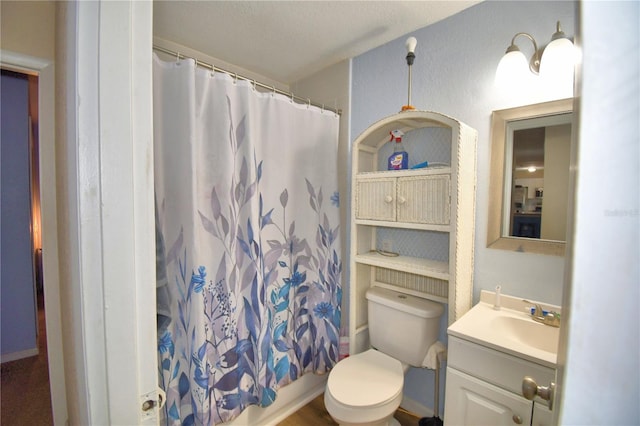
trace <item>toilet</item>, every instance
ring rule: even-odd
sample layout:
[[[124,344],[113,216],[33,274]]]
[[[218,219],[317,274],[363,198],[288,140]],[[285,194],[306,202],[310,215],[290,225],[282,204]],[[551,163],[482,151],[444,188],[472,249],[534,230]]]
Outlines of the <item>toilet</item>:
[[[336,364],[329,374],[324,396],[325,407],[333,419],[342,426],[386,426],[399,425],[393,414],[401,403],[404,380],[404,375],[411,366],[424,367],[429,348],[438,340],[440,318],[444,309],[442,304],[380,287],[372,287],[365,293],[368,304],[368,324],[370,341],[372,348],[366,351],[346,358]]]

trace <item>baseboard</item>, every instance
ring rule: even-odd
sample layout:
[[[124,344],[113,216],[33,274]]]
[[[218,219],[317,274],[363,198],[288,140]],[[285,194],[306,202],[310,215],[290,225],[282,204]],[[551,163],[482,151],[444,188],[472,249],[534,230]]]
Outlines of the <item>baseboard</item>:
[[[24,358],[35,356],[39,354],[38,347],[22,351],[9,353],[7,354],[2,354],[0,359],[0,363],[3,363],[18,360]]]
[[[277,397],[273,404],[268,407],[263,408],[256,406],[247,407],[243,413],[235,419],[225,424],[225,426],[242,426],[251,425],[272,426],[276,425],[307,404],[319,395],[324,392],[328,375],[316,375],[312,373],[307,373],[294,382],[278,390]]]
[[[432,417],[434,414],[433,410],[426,406],[410,398],[403,396],[403,398],[400,407],[412,413],[421,418],[426,417]]]
[[[274,426],[278,424],[310,402],[325,391],[326,383],[324,380],[321,384],[309,390],[304,394],[300,395],[296,400],[292,401],[285,407],[279,410],[279,411],[269,418],[265,425]]]

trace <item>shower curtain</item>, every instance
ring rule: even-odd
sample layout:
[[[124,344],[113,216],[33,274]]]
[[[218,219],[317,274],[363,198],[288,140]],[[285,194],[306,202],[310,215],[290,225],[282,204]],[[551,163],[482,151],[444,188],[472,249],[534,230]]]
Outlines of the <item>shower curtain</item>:
[[[166,393],[164,419],[167,424],[215,424],[235,418],[249,405],[269,406],[276,398],[277,390],[307,372],[326,373],[337,362],[342,290],[337,181],[337,147],[339,118],[336,114],[296,103],[276,93],[260,93],[248,82],[197,67],[192,59],[168,64],[154,57],[154,151],[156,210],[159,381]]]

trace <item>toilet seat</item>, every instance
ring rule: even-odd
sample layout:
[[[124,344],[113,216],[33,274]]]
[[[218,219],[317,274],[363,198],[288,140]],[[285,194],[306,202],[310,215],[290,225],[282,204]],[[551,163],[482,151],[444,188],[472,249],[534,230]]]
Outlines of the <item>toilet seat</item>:
[[[365,352],[349,357],[337,363],[330,373],[327,382],[325,394],[325,404],[328,412],[341,424],[347,424],[356,419],[362,423],[378,421],[387,417],[391,417],[401,403],[404,380],[404,373],[401,362],[371,348]]]
[[[349,357],[336,364],[329,376],[327,383],[327,387],[333,398],[345,405],[353,407],[368,407],[383,404],[395,398],[402,390],[404,379],[402,365],[399,361],[373,349],[365,352]]]

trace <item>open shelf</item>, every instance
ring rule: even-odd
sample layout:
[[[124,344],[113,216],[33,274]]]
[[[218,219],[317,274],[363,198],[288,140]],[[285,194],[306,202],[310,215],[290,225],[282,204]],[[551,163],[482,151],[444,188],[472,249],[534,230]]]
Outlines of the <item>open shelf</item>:
[[[443,280],[449,280],[449,263],[434,260],[417,258],[406,256],[397,256],[393,257],[380,254],[375,251],[355,256],[355,262],[368,265],[373,266],[410,273],[423,276],[431,277]]]

